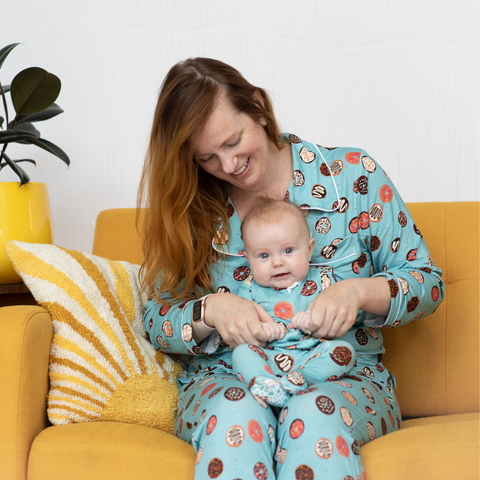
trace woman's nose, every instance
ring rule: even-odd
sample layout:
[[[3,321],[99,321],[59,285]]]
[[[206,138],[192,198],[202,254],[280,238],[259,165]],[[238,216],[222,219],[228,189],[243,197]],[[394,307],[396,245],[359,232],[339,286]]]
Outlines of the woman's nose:
[[[221,162],[222,168],[225,173],[230,174],[234,173],[238,168],[236,157],[232,155],[231,155],[226,154],[221,157]]]

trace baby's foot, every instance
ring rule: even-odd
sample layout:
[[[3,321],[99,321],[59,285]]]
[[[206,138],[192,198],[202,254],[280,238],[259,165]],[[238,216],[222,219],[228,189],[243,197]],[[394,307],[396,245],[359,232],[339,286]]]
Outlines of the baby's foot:
[[[272,406],[280,407],[284,407],[290,397],[290,395],[278,379],[264,375],[260,375],[253,378],[249,385],[251,393],[259,397]]]
[[[301,391],[306,389],[308,385],[303,375],[300,371],[296,370],[289,373],[281,377],[280,381],[286,391],[293,395]]]

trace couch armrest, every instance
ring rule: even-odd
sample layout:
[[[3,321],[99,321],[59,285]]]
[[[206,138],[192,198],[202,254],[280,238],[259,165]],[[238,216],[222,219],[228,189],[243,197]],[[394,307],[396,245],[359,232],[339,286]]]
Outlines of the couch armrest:
[[[51,318],[44,308],[37,306],[14,306],[0,308],[0,460],[0,478],[15,480],[26,480],[28,458],[33,440],[39,433],[49,425],[46,413],[48,391],[49,387],[48,372],[50,348],[53,334]]]

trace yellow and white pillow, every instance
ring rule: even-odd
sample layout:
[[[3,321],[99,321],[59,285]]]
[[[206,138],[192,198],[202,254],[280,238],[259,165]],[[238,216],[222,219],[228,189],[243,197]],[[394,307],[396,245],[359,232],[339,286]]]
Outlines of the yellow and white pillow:
[[[51,245],[25,243],[12,241],[7,243],[7,253],[15,269],[40,305],[48,311],[52,318],[54,334],[51,347],[49,372],[50,386],[47,411],[50,422],[55,425],[95,421],[114,421],[149,426],[173,433],[176,405],[178,394],[176,379],[182,370],[180,364],[167,355],[156,351],[146,339],[142,319],[145,296],[140,294],[139,273],[140,266],[121,261],[112,261],[96,256]]]

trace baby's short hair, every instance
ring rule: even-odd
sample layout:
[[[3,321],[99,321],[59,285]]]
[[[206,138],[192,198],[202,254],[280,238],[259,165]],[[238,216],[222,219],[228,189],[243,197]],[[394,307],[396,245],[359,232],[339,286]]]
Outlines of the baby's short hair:
[[[280,201],[267,197],[260,197],[249,211],[242,221],[240,231],[241,231],[242,239],[247,224],[255,219],[267,223],[275,223],[281,220],[286,213],[291,213],[295,215],[305,227],[306,236],[307,234],[310,238],[310,230],[303,210],[295,205],[284,201]]]

